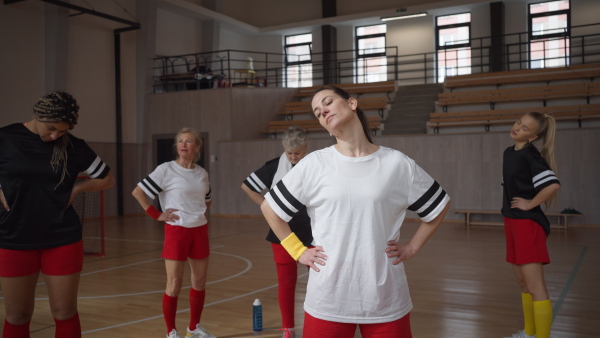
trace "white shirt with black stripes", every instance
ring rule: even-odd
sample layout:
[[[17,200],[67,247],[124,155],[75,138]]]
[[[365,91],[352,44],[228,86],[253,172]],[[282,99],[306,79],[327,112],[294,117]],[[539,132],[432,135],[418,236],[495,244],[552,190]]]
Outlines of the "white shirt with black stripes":
[[[288,221],[301,206],[305,205],[310,216],[314,243],[323,247],[328,259],[325,266],[319,266],[320,273],[310,269],[304,310],[312,316],[324,320],[349,323],[380,323],[393,321],[401,318],[411,311],[412,305],[403,264],[391,265],[394,259],[388,258],[385,252],[388,240],[399,240],[401,228],[407,209],[415,211],[423,221],[430,221],[440,214],[450,199],[444,190],[421,168],[411,159],[399,151],[384,147],[372,154],[364,157],[349,157],[337,152],[335,145],[306,155],[265,197],[271,207],[283,220]]]

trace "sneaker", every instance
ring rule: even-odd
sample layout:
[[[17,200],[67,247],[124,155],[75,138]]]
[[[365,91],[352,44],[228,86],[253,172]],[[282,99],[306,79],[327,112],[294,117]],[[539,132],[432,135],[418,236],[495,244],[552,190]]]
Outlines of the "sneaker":
[[[186,337],[191,338],[217,338],[217,337],[207,332],[208,331],[199,324],[197,324],[195,330],[190,332],[189,327],[187,330]]]
[[[282,328],[281,331],[283,331],[282,338],[295,338],[295,332],[294,328]]]
[[[179,335],[177,330],[175,329],[173,329],[167,336],[167,338],[180,338],[180,335]]]
[[[534,338],[537,336],[535,335],[531,336],[526,334],[523,330],[521,330],[509,337],[503,337],[506,338]]]

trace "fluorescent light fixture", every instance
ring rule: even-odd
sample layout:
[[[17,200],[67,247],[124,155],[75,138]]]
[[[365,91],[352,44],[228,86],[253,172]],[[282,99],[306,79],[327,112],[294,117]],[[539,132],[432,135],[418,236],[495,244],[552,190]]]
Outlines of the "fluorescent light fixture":
[[[426,16],[427,15],[428,14],[425,12],[413,14],[394,16],[384,17],[381,18],[382,21],[389,21],[393,20],[406,19],[410,18]]]

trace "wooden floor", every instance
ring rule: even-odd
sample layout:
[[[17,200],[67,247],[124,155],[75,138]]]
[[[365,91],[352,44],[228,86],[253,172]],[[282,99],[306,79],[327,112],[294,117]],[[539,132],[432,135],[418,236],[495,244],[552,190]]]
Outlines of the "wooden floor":
[[[522,326],[520,294],[509,264],[504,262],[504,241],[502,227],[474,226],[468,231],[459,223],[445,223],[415,259],[405,263],[414,304],[410,317],[414,338],[493,338],[509,336]],[[84,338],[115,337],[165,337],[165,326],[162,316],[161,303],[165,281],[164,264],[160,257],[162,245],[162,226],[147,216],[108,219],[106,226],[106,257],[87,256],[81,278],[79,307]],[[211,332],[219,337],[280,337],[280,319],[277,302],[277,280],[270,247],[264,239],[268,227],[261,218],[230,218],[212,217],[210,230],[211,248],[206,304],[201,323]],[[568,231],[554,230],[548,241],[552,263],[544,268],[555,315],[552,337],[587,338],[600,337],[600,228],[574,227]],[[37,290],[36,308],[31,327],[33,338],[54,338],[54,323],[50,315],[46,291],[42,279]],[[307,279],[305,267],[300,267],[296,311],[297,336],[301,337],[303,317],[302,304]],[[252,303],[255,298],[262,299],[265,330],[259,333],[252,332]],[[187,279],[179,301],[178,327],[184,330],[189,316],[188,296],[189,284]],[[417,223],[404,224],[402,235],[405,240],[414,234]],[[4,306],[0,303],[0,316],[4,315]]]

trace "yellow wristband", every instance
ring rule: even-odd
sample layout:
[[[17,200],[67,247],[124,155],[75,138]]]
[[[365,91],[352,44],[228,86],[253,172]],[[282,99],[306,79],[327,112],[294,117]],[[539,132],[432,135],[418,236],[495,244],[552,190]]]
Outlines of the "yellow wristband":
[[[283,246],[293,259],[297,261],[300,257],[308,248],[305,246],[303,244],[296,235],[293,231],[289,236],[282,240],[281,241],[281,245]]]

